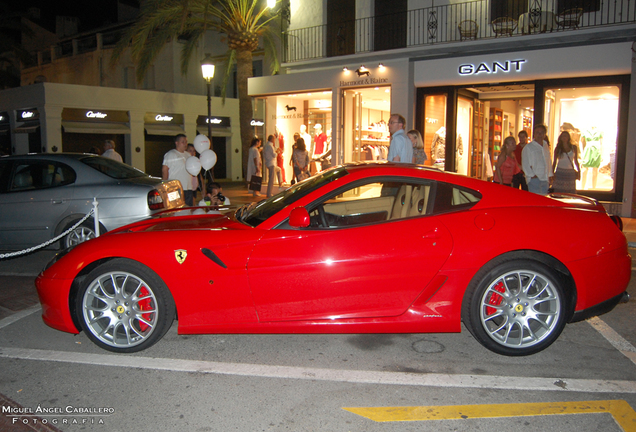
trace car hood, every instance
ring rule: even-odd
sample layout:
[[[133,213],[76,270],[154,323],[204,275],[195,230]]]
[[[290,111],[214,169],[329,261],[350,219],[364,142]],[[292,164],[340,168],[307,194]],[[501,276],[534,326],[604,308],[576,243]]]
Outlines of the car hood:
[[[211,230],[234,229],[251,229],[251,227],[241,223],[230,217],[232,213],[228,211],[227,216],[205,207],[198,207],[166,211],[152,217],[120,228],[109,232],[111,233],[134,232],[180,231],[185,230]]]

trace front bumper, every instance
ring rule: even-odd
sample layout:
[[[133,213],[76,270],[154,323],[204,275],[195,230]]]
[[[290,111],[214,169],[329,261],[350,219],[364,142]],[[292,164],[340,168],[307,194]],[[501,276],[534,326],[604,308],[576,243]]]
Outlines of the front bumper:
[[[73,279],[55,279],[44,277],[42,273],[35,281],[36,287],[42,308],[42,318],[45,324],[55,329],[66,332],[75,334],[79,333],[79,329],[75,325],[71,316],[69,305],[69,296]]]

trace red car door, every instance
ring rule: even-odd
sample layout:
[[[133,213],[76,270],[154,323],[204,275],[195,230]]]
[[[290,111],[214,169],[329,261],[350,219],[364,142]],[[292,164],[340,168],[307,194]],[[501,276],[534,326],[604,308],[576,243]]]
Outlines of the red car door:
[[[452,238],[438,216],[425,216],[351,227],[308,229],[276,229],[269,231],[256,245],[248,261],[248,278],[260,322],[272,321],[397,316],[406,311],[446,261],[452,249]]]

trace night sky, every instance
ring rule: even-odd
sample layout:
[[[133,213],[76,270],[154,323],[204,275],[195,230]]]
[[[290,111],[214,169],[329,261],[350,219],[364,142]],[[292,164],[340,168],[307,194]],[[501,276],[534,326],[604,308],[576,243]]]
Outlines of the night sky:
[[[107,25],[117,23],[117,0],[26,0],[22,2],[12,2],[10,3],[13,8],[22,12],[26,12],[30,7],[38,7],[41,11],[40,20],[34,20],[39,24],[51,31],[55,32],[55,17],[59,15],[79,18],[79,33]],[[119,0],[123,3],[128,4],[139,4],[134,0]]]

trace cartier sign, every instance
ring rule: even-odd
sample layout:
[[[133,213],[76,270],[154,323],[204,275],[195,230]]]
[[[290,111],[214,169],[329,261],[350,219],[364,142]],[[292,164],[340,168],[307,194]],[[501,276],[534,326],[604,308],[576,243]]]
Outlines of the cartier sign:
[[[458,71],[460,76],[468,76],[482,74],[496,74],[499,72],[520,72],[522,68],[522,64],[527,61],[524,59],[515,59],[517,60],[496,61],[489,63],[484,62],[477,64],[468,63],[459,65]]]

